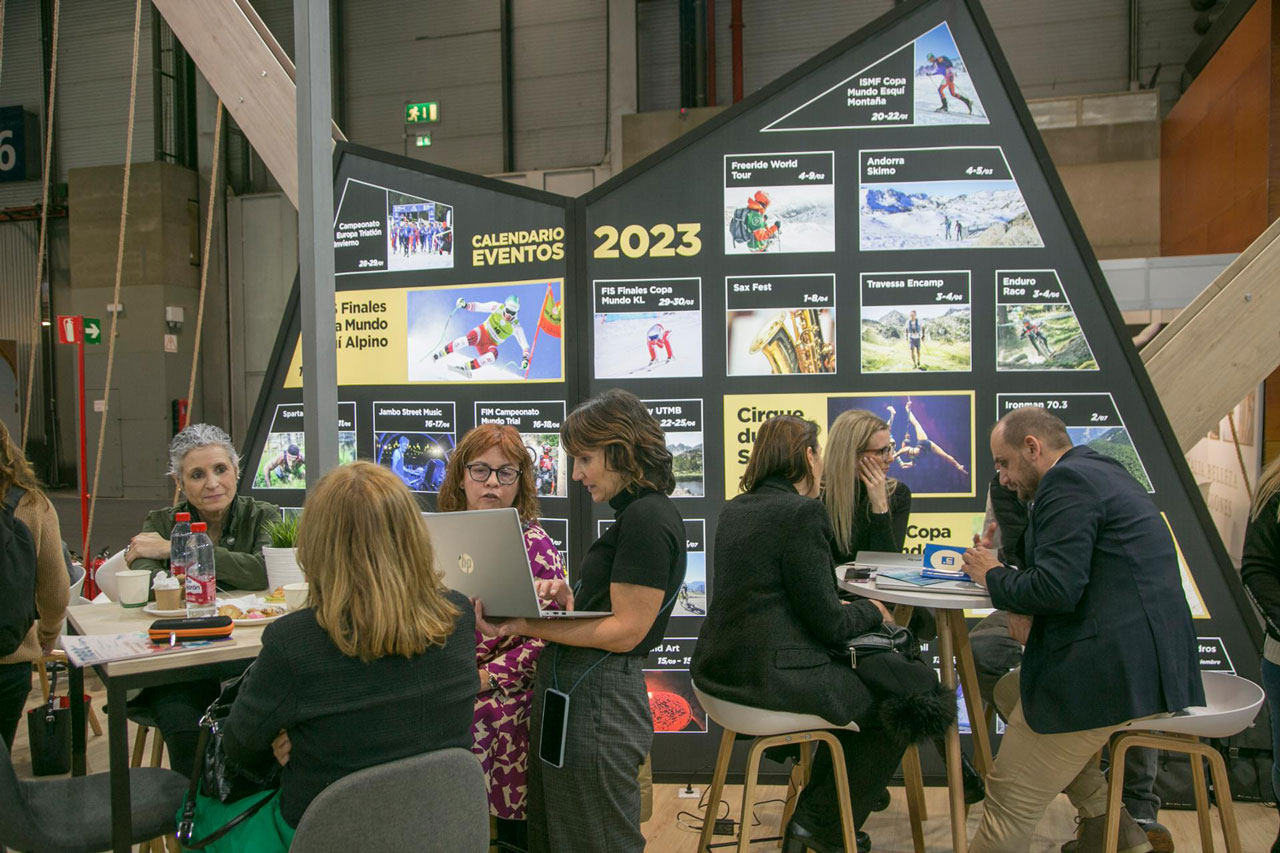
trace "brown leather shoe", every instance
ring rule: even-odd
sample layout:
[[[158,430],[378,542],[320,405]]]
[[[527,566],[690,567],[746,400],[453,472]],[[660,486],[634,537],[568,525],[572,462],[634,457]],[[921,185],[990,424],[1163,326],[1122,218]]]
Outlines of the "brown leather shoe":
[[[1153,848],[1153,853],[1174,853],[1175,849],[1173,840],[1170,831],[1156,820],[1137,821],[1140,827],[1145,833]]]
[[[1106,821],[1105,814],[1091,818],[1077,818],[1077,826],[1076,839],[1063,845],[1061,849],[1062,853],[1103,853]],[[1146,834],[1126,810],[1122,809],[1119,820],[1119,840],[1116,853],[1151,853],[1154,849]]]

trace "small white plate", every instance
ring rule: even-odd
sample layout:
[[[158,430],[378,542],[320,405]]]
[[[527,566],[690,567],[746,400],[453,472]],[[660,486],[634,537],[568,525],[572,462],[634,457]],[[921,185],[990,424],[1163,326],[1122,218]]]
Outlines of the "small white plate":
[[[276,620],[287,614],[284,611],[274,616],[258,618],[247,618],[233,619],[234,625],[247,625],[251,626],[258,625],[262,625]]]
[[[149,602],[143,607],[143,611],[148,614],[160,617],[186,617],[186,607],[172,610],[159,609],[155,602]]]

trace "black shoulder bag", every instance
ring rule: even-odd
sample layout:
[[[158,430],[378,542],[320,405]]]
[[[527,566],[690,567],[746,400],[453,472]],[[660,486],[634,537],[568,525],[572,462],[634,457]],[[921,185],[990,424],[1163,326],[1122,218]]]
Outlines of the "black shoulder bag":
[[[915,660],[919,655],[919,645],[914,635],[908,628],[894,624],[881,623],[875,629],[852,638],[845,643],[830,650],[833,657],[840,660],[848,660],[853,669],[857,669],[859,660],[872,656],[885,653],[896,653]]]
[[[220,695],[209,707],[200,722],[201,728],[196,752],[197,761],[183,806],[177,837],[182,847],[200,850],[212,844],[259,812],[273,797],[263,797],[231,820],[199,840],[194,838],[198,797],[208,797],[223,803],[231,803],[250,796],[279,788],[282,768],[274,759],[266,769],[250,767],[234,761],[226,755],[223,744],[223,727],[243,681],[252,668],[251,664],[242,674],[223,683]]]

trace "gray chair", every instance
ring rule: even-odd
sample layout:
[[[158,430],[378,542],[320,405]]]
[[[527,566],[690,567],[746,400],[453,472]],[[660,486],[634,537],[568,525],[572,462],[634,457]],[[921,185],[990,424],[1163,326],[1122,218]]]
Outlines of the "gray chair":
[[[333,783],[312,801],[302,818],[290,848],[291,853],[329,853],[340,850],[412,850],[457,853],[485,853],[490,845],[489,816],[485,779],[478,759],[467,749],[451,748],[431,752],[360,770]]]
[[[106,773],[44,781],[19,780],[13,768],[8,751],[0,740],[0,844],[16,851],[38,851],[42,853],[92,853],[113,848],[109,777]],[[176,831],[176,813],[181,805],[188,786],[187,779],[169,769],[130,769],[130,789],[132,808],[132,842],[141,842]]]

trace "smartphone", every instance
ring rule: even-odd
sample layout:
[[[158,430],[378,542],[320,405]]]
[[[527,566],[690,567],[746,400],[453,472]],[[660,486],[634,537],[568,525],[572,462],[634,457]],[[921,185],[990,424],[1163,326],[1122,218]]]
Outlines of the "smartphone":
[[[548,689],[544,695],[540,744],[539,753],[541,760],[554,767],[563,768],[570,699],[569,695],[553,689]]]

